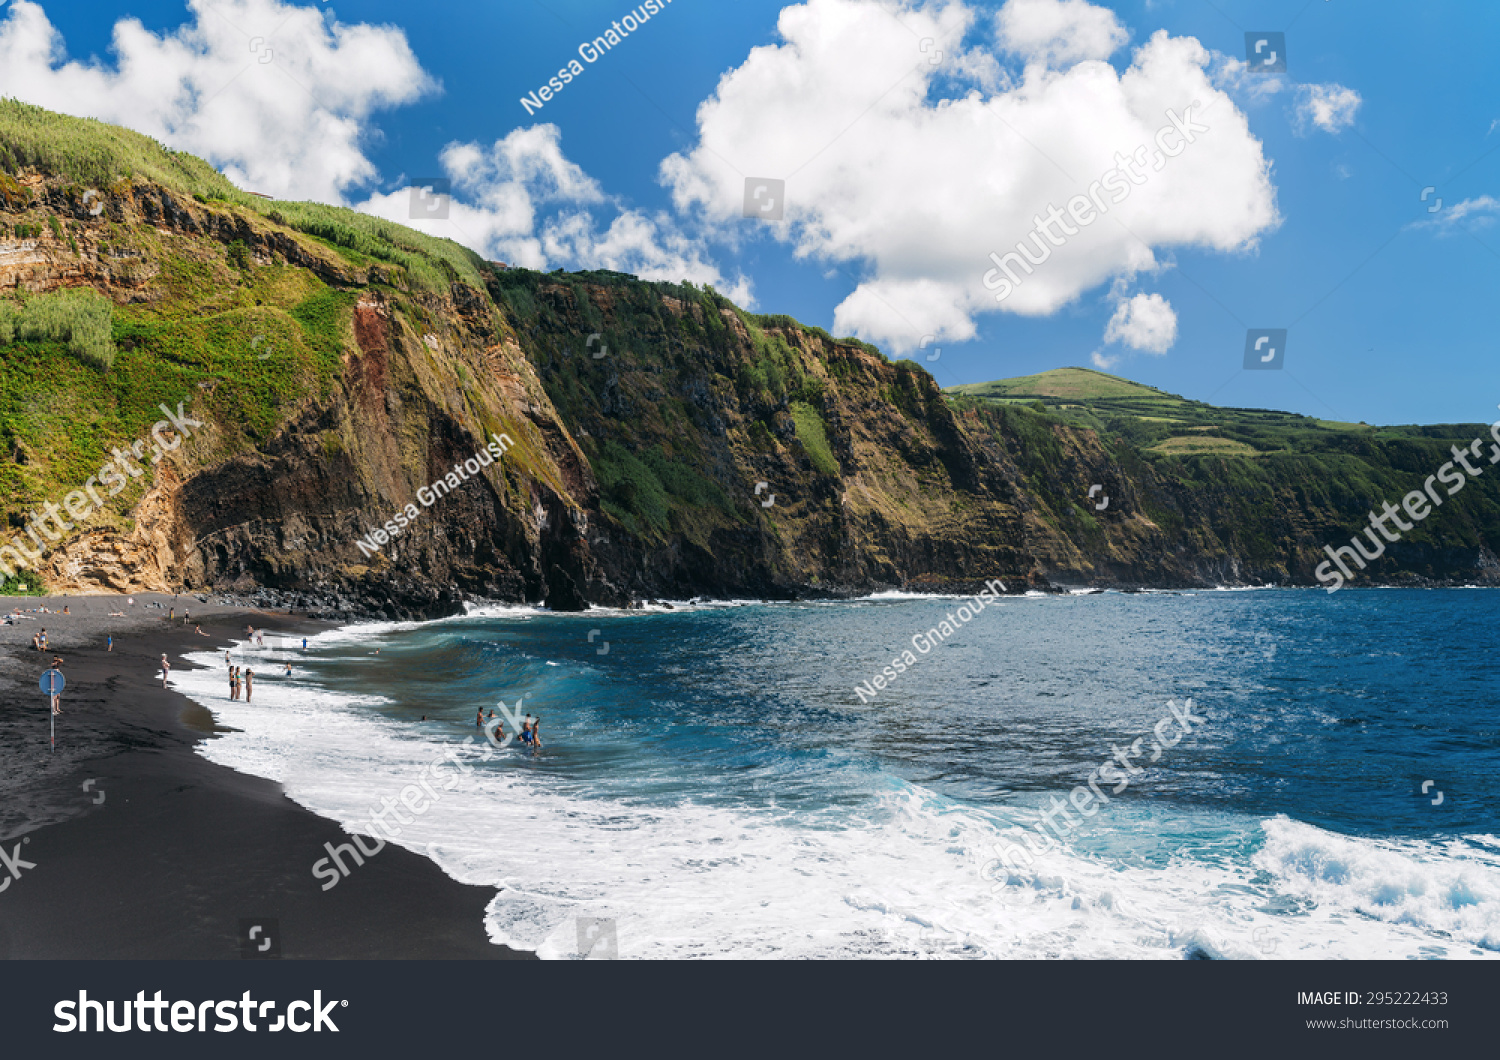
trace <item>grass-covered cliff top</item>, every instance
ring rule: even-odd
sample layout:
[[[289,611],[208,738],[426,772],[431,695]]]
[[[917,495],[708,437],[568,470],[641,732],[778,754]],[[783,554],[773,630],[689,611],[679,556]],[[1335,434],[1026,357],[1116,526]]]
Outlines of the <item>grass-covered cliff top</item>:
[[[1158,389],[1094,370],[1072,366],[1023,377],[949,387],[945,392],[959,402],[974,401],[996,405],[1027,405],[1067,423],[1094,428],[1122,438],[1153,456],[1218,455],[1250,458],[1275,453],[1359,452],[1373,444],[1393,440],[1469,440],[1488,429],[1481,425],[1379,426],[1319,419],[1294,413],[1269,410],[1220,407],[1174,395]]]
[[[104,191],[123,182],[146,181],[209,205],[250,212],[330,243],[358,265],[370,258],[402,266],[418,286],[440,291],[457,281],[482,290],[482,258],[451,240],[433,237],[404,226],[343,207],[315,203],[267,200],[237,188],[206,161],[187,153],[174,151],[143,134],[95,120],[67,116],[11,99],[0,100],[0,204],[16,209],[29,200],[16,176],[27,170],[74,186],[80,197],[89,187]]]

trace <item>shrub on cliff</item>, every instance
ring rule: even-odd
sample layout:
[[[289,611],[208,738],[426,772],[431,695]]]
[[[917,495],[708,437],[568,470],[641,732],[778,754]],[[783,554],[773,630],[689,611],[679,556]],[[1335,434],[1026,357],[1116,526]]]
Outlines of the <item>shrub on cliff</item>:
[[[65,290],[50,294],[30,297],[20,302],[0,301],[0,346],[8,346],[18,342],[54,342],[66,345],[69,353],[105,372],[112,366],[116,353],[112,337],[112,302],[91,290]]]

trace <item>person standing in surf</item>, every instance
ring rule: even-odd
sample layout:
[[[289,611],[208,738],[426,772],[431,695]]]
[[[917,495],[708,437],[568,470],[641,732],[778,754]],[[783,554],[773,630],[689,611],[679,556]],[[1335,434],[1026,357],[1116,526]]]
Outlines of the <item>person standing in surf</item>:
[[[170,664],[167,656],[164,652],[161,656],[161,661],[163,688],[167,688],[167,681],[170,670]]]
[[[245,702],[250,702],[253,691],[253,670],[246,669],[244,677],[245,685]]]

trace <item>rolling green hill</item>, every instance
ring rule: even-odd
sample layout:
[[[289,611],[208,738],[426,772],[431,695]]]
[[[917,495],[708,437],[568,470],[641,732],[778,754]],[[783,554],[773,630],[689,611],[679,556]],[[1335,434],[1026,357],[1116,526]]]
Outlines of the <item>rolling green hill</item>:
[[[1119,435],[1143,451],[1165,455],[1213,452],[1250,458],[1269,453],[1348,452],[1351,442],[1433,439],[1466,440],[1475,436],[1476,425],[1400,426],[1382,427],[1325,420],[1288,412],[1214,406],[1091,369],[1070,367],[1024,377],[949,387],[944,392],[956,399],[971,398],[994,404],[1024,404],[1043,409],[1057,421]]]

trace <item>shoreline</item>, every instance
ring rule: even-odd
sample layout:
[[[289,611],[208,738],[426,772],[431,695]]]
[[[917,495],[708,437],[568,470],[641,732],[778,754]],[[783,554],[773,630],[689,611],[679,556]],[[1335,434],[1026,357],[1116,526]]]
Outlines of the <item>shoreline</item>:
[[[280,952],[285,959],[534,959],[534,955],[495,944],[485,935],[485,911],[495,889],[460,884],[420,854],[392,847],[333,893],[324,893],[308,869],[308,852],[351,841],[340,825],[293,802],[278,784],[213,763],[197,751],[200,742],[224,731],[212,712],[162,684],[158,659],[165,652],[175,668],[190,667],[181,657],[242,638],[245,624],[283,635],[303,635],[342,625],[241,606],[204,603],[191,595],[137,594],[132,607],[125,596],[0,597],[0,610],[49,608],[0,629],[0,734],[6,767],[0,777],[0,841],[29,863],[0,895],[0,959],[239,959],[241,920],[264,918],[278,920]],[[47,705],[36,681],[55,655],[62,656],[66,684],[54,752],[49,750]],[[33,652],[30,636],[45,627],[49,651]],[[179,621],[169,626],[165,616],[175,605]],[[183,608],[198,617],[183,627]]]

